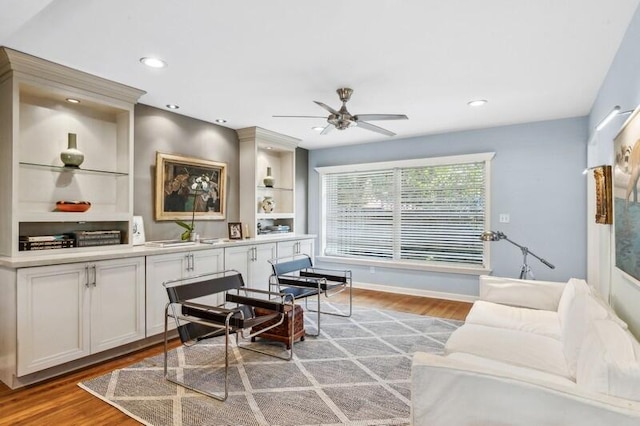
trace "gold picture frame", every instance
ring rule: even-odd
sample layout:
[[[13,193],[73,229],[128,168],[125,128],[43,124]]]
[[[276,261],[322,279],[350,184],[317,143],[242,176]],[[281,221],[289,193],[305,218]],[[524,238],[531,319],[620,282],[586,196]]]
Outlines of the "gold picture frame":
[[[612,167],[608,165],[605,165],[594,168],[596,202],[595,221],[599,224],[613,224],[612,187]]]
[[[224,220],[226,216],[226,183],[227,167],[225,163],[165,153],[156,152],[156,163],[155,221],[189,221],[193,218],[197,220]],[[206,190],[193,190],[195,179],[204,175],[210,179]]]

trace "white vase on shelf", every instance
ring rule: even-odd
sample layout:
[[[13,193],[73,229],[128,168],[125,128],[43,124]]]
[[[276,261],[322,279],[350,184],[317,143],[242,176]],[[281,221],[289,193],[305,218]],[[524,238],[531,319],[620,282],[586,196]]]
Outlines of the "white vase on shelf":
[[[275,202],[271,196],[265,196],[263,200],[262,201],[261,206],[262,208],[265,213],[271,213],[274,211],[275,207]]]
[[[68,148],[64,150],[60,153],[60,157],[65,166],[66,167],[77,168],[81,165],[84,160],[84,155],[81,151],[77,149],[77,135],[74,133],[68,133]]]
[[[275,181],[271,173],[271,167],[267,167],[267,174],[263,180],[265,187],[269,187],[270,188],[274,186]]]

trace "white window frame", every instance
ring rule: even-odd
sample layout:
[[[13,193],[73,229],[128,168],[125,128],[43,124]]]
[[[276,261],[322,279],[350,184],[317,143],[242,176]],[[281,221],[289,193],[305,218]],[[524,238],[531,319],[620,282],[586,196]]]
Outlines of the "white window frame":
[[[323,186],[323,176],[327,174],[338,173],[381,170],[398,168],[424,167],[441,165],[485,162],[485,208],[484,215],[485,229],[491,229],[490,225],[491,195],[490,191],[491,185],[491,161],[495,156],[494,152],[404,160],[319,167],[313,169],[320,175],[318,180],[320,199],[319,207],[320,211],[319,236],[320,250],[316,260],[344,264],[390,268],[476,275],[491,273],[490,262],[489,243],[484,243],[482,265],[464,265],[442,264],[445,262],[425,262],[369,259],[349,258],[323,255],[326,244],[325,224],[326,220],[326,208],[325,203],[326,197]]]

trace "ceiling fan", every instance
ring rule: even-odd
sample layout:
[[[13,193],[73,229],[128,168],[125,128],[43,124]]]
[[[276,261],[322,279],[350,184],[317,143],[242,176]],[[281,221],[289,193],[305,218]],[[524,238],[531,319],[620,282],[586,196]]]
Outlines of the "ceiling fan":
[[[353,90],[349,88],[341,88],[336,90],[342,103],[341,109],[337,110],[319,101],[313,101],[318,105],[326,110],[330,113],[328,117],[320,116],[293,116],[275,115],[272,117],[281,118],[326,118],[328,123],[321,132],[320,135],[325,135],[335,128],[339,130],[343,130],[356,126],[388,136],[395,136],[395,133],[367,122],[369,121],[386,120],[405,120],[409,118],[403,114],[365,114],[353,115],[347,110],[346,103],[350,100]]]

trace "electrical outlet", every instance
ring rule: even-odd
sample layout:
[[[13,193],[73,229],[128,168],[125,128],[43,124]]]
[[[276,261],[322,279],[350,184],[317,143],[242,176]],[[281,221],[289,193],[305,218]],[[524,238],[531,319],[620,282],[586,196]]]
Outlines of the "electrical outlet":
[[[509,223],[510,221],[510,216],[508,213],[504,213],[499,215],[499,222],[502,223]]]

